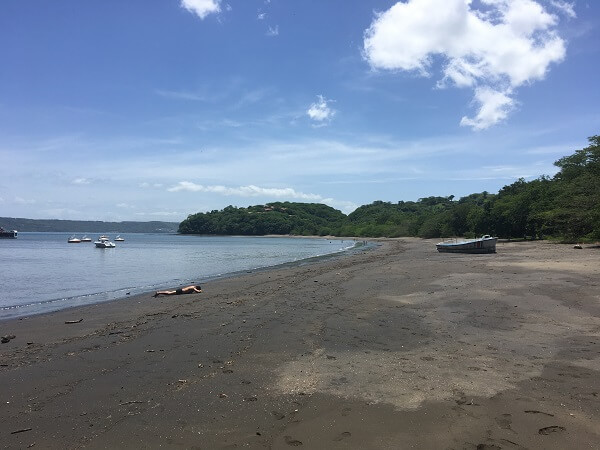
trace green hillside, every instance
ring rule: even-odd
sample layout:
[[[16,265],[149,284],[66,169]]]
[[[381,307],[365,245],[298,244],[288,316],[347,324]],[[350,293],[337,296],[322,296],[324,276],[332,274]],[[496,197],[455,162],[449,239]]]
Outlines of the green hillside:
[[[302,235],[319,235],[340,234],[340,228],[346,219],[345,215],[341,212],[323,204],[282,202],[276,202],[263,205],[258,205],[245,208],[240,208],[229,206],[222,210],[191,215],[179,225],[179,232],[185,234],[249,235],[287,234]]]
[[[347,216],[333,208],[320,204],[280,202],[241,208],[230,206],[222,210],[191,215],[179,225],[179,233],[238,235],[290,234],[299,235],[325,235],[375,237],[417,236],[427,238],[491,234],[504,238],[534,238],[551,237],[570,241],[579,240],[591,241],[600,240],[600,136],[591,136],[589,146],[554,162],[560,171],[553,177],[543,176],[528,182],[522,179],[503,187],[496,195],[486,192],[470,194],[457,200],[452,196],[422,198],[415,202],[409,201],[388,202],[378,201],[360,207]]]

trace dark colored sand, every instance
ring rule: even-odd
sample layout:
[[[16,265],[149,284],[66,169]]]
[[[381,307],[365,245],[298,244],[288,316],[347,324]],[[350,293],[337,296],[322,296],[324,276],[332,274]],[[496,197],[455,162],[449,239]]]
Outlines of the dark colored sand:
[[[434,241],[407,239],[384,241],[379,249],[304,266],[255,273],[203,285],[203,294],[154,298],[149,294],[109,303],[0,323],[0,335],[16,336],[0,346],[0,446],[4,448],[179,448],[430,448],[441,449],[600,448],[600,253],[544,243],[501,243],[493,255],[437,254]]]

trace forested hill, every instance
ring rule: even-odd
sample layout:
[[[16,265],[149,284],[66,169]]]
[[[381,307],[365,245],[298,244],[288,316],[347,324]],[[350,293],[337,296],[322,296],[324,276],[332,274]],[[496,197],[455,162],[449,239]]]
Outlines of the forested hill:
[[[247,208],[238,208],[229,206],[222,210],[191,215],[180,224],[179,233],[190,234],[250,235],[286,234],[303,235],[324,235],[339,234],[339,230],[345,222],[346,216],[341,212],[328,206],[321,204],[282,202],[276,202],[265,205],[252,206]]]
[[[36,219],[14,218],[0,217],[0,226],[10,230],[14,229],[20,232],[71,232],[94,233],[154,233],[158,232],[173,233],[177,232],[179,223],[154,221],[146,222],[135,222],[131,221],[119,222],[87,221],[45,219]]]
[[[589,137],[589,146],[555,162],[560,171],[553,177],[543,176],[528,182],[522,179],[502,188],[497,194],[475,193],[456,200],[454,196],[421,198],[417,201],[391,203],[379,201],[360,207],[348,216],[326,205],[283,202],[240,208],[229,206],[223,210],[191,215],[179,225],[179,232],[189,234],[255,235],[276,234],[357,236],[364,237],[384,237],[417,236],[427,238],[490,234],[505,238],[530,238],[553,237],[561,239],[595,241],[600,240],[600,136]]]

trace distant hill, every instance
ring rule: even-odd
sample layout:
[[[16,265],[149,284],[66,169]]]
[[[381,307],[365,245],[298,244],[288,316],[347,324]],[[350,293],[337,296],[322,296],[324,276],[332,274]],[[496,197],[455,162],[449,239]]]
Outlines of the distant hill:
[[[474,193],[456,200],[453,195],[421,198],[416,201],[376,202],[361,206],[347,216],[341,212],[323,204],[278,202],[241,208],[230,206],[222,210],[190,215],[179,225],[179,232],[185,234],[229,235],[263,235],[267,234],[324,235],[370,237],[390,237],[413,236],[432,238],[455,236],[473,237],[489,234],[504,238],[554,238],[570,242],[589,242],[600,243],[600,134],[588,138],[590,145],[558,160],[554,164],[560,169],[553,177],[543,176],[530,181],[520,179],[504,187],[496,194],[486,192]]]
[[[179,226],[179,232],[184,234],[239,235],[264,235],[273,234],[284,235],[288,234],[299,235],[326,235],[339,234],[340,228],[347,217],[341,212],[324,204],[284,202],[275,202],[262,205],[251,206],[247,208],[240,208],[229,206],[220,211],[213,211],[206,213],[199,213],[188,216]]]
[[[118,222],[87,221],[67,220],[43,219],[32,219],[0,217],[0,226],[6,229],[14,229],[20,232],[72,232],[95,233],[176,233],[180,223],[159,221],[141,222],[128,221]]]

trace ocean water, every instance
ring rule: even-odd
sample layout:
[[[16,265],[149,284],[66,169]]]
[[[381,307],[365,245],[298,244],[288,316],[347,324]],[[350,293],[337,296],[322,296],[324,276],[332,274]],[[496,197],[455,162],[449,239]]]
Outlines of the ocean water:
[[[0,320],[58,310],[75,306],[97,303],[155,290],[197,283],[243,271],[253,270],[330,254],[353,248],[356,243],[352,240],[272,237],[216,237],[163,234],[121,234],[125,242],[116,242],[116,249],[99,249],[91,242],[75,244],[66,243],[71,233],[23,233],[16,239],[0,239]],[[96,234],[88,234],[94,240],[98,239]],[[113,240],[117,236],[108,236]]]

